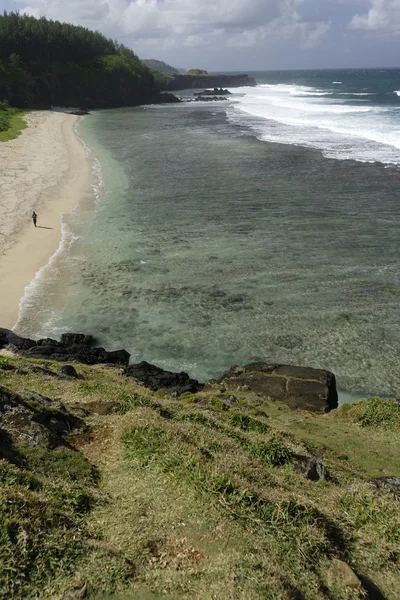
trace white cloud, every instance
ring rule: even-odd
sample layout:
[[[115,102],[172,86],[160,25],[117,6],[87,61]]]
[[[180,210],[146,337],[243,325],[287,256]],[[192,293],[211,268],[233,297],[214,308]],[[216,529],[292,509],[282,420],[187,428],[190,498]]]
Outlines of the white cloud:
[[[350,23],[350,28],[355,29],[360,29],[372,31],[381,31],[390,32],[396,34],[400,34],[400,0],[371,0],[371,5],[368,11],[362,14],[358,14],[353,17]]]
[[[130,40],[134,43],[154,45],[156,40],[162,47],[195,46],[206,45],[216,39],[227,47],[240,47],[253,46],[266,39],[278,40],[297,39],[299,44],[308,47],[317,45],[330,27],[330,23],[322,21],[312,22],[303,21],[297,10],[306,0],[28,0],[29,4],[24,4],[25,0],[14,0],[20,7],[21,12],[26,12],[35,16],[45,15],[49,18],[81,24],[91,28],[97,29],[114,38]]]

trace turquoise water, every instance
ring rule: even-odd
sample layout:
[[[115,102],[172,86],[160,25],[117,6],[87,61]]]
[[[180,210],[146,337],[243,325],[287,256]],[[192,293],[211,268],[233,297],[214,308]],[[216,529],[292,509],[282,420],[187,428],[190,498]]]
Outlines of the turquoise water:
[[[70,237],[63,250],[35,282],[25,299],[18,330],[27,335],[54,335],[69,329],[95,334],[106,348],[126,347],[134,360],[146,360],[173,370],[184,370],[202,380],[220,375],[233,364],[262,360],[327,368],[336,373],[340,388],[352,398],[372,394],[399,395],[400,287],[398,241],[400,220],[398,150],[385,140],[388,110],[379,126],[376,107],[374,125],[382,131],[380,141],[353,135],[353,144],[332,126],[337,114],[350,132],[350,120],[370,118],[369,111],[344,112],[337,108],[361,104],[356,99],[370,96],[345,97],[341,104],[320,81],[313,87],[303,79],[263,83],[257,89],[241,89],[226,103],[208,105],[188,104],[97,112],[81,121],[80,132],[101,164],[103,183],[97,203],[89,199],[65,222]],[[315,111],[325,119],[318,139],[309,131],[316,126]],[[393,94],[390,119],[396,119],[399,96]],[[357,160],[348,160],[349,150]]]

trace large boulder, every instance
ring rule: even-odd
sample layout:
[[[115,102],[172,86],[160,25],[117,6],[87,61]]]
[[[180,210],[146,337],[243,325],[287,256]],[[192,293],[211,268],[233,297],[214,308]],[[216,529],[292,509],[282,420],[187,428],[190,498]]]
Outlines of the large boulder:
[[[0,458],[7,455],[6,449],[10,447],[10,443],[25,443],[31,446],[43,446],[51,449],[67,445],[65,437],[72,431],[85,425],[80,418],[68,411],[62,403],[43,396],[33,391],[26,391],[15,393],[0,385]],[[8,442],[4,448],[3,440]]]
[[[159,93],[154,95],[153,99],[153,103],[156,104],[163,104],[180,103],[183,101],[182,100],[173,94],[169,92],[164,92],[166,93]]]
[[[140,363],[128,366],[124,371],[125,375],[135,380],[138,384],[148,388],[153,391],[162,390],[166,393],[177,395],[187,392],[195,393],[201,391],[205,385],[195,380],[190,378],[188,374],[184,372],[177,373],[168,371],[144,361]]]
[[[93,336],[80,333],[63,333],[60,340],[62,344],[67,346],[72,345],[78,345],[93,346],[95,342],[95,338]]]
[[[338,407],[338,399],[335,376],[328,371],[304,367],[298,367],[286,365],[271,364],[261,363],[253,363],[243,366],[235,366],[218,380],[225,388],[232,391],[243,387],[273,401],[280,401],[295,409],[299,409],[317,412],[328,412]]]
[[[19,336],[12,331],[8,329],[0,328],[0,349],[5,348],[10,345],[18,346],[19,349],[24,350],[28,349],[36,344],[35,341],[28,338],[24,338]]]

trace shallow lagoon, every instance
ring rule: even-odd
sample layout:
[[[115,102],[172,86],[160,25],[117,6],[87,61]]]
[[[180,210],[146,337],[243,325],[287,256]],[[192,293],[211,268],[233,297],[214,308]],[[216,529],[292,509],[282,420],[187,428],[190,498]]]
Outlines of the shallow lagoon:
[[[259,141],[250,127],[227,121],[225,105],[200,106],[191,104],[97,112],[82,121],[80,132],[101,163],[103,183],[100,199],[94,208],[88,199],[77,212],[65,220],[74,237],[65,252],[38,278],[26,301],[18,331],[25,334],[54,335],[66,329],[95,333],[106,348],[126,347],[134,360],[146,360],[173,370],[184,370],[202,380],[222,374],[232,364],[261,360],[328,368],[337,374],[339,387],[348,393],[397,395],[400,385],[399,359],[400,342],[400,285],[398,247],[400,208],[398,200],[399,176],[398,168],[325,158],[316,150]]]

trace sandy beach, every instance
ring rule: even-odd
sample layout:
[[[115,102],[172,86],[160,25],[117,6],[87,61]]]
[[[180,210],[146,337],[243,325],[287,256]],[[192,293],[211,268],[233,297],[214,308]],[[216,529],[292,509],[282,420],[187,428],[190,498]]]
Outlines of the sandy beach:
[[[18,320],[19,303],[25,288],[33,279],[38,270],[46,264],[58,248],[61,238],[61,215],[71,211],[83,196],[90,192],[93,179],[91,164],[84,146],[74,132],[74,126],[78,117],[61,112],[45,111],[34,111],[25,116],[28,126],[17,139],[0,144],[0,290],[0,327],[12,328]],[[37,229],[32,225],[31,214],[34,209],[38,215]]]

